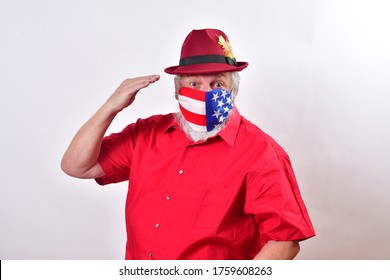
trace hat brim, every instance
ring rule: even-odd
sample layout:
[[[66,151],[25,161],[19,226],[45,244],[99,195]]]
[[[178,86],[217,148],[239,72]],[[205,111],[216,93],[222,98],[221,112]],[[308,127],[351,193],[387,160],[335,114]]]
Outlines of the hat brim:
[[[209,63],[195,64],[183,66],[174,66],[166,68],[164,71],[169,74],[184,75],[207,74],[219,73],[240,71],[244,69],[248,66],[248,62],[237,62],[237,66],[220,63]]]

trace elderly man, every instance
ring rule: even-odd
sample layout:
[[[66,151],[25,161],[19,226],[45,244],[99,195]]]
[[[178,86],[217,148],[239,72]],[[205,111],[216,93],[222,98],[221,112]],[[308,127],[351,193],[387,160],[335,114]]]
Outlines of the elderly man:
[[[299,251],[299,241],[312,237],[315,233],[302,198],[287,154],[271,137],[240,115],[233,103],[239,88],[239,72],[247,67],[248,63],[236,61],[227,37],[222,31],[214,29],[192,30],[184,41],[179,65],[167,68],[165,72],[175,75],[176,98],[179,104],[179,112],[165,115],[156,115],[129,125],[121,132],[104,137],[105,132],[116,115],[131,104],[140,90],[159,80],[159,75],[154,75],[125,80],[90,120],[78,131],[64,155],[61,168],[69,175],[80,178],[94,178],[101,185],[129,180],[129,186],[126,204],[126,226],[127,232],[126,259],[293,259]]]

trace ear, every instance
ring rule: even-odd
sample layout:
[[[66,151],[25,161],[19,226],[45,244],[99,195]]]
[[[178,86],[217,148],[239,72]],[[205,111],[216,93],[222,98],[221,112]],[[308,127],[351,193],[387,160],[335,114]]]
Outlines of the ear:
[[[239,89],[239,81],[234,87],[232,91],[233,101],[234,101],[238,93]]]
[[[178,99],[178,94],[180,87],[180,82],[178,77],[176,77],[174,78],[175,90],[175,97],[177,101]]]

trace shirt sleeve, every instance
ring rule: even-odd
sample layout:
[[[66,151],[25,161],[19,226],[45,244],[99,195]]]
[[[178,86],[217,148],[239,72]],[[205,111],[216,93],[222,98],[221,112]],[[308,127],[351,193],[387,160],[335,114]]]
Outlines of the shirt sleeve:
[[[247,214],[253,215],[259,228],[261,248],[270,240],[281,241],[300,241],[314,236],[315,232],[299,190],[298,186],[290,161],[287,155],[284,155],[276,157],[264,164],[255,171],[248,175],[246,199],[244,210]]]
[[[129,179],[129,175],[131,163],[132,155],[134,150],[136,135],[135,124],[127,126],[122,132],[112,134],[103,138],[101,147],[101,151],[99,156],[98,161],[104,171],[105,175],[99,178],[95,178],[96,182],[101,185],[105,185],[107,184],[121,182]]]

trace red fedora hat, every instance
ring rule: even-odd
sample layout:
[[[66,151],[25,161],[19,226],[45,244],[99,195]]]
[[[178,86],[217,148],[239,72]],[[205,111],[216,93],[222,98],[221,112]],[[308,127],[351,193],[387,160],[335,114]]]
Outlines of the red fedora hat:
[[[240,71],[248,66],[248,62],[237,62],[232,52],[231,46],[227,37],[222,31],[215,29],[203,29],[201,30],[194,30],[189,33],[182,46],[179,65],[166,68],[164,71],[169,74],[176,74],[180,75],[191,74],[201,74]]]

